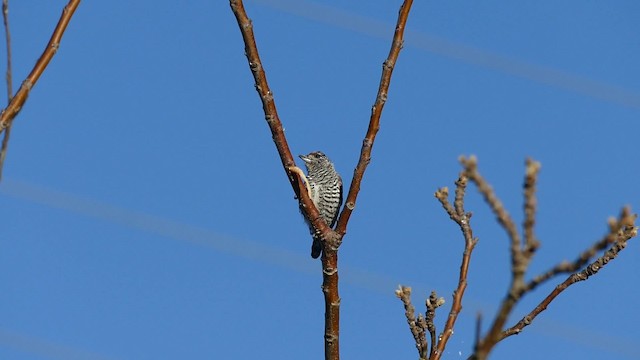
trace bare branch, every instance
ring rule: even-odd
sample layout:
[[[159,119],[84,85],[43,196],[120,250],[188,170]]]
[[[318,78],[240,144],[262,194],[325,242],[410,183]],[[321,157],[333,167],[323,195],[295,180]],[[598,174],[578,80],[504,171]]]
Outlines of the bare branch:
[[[8,0],[3,0],[3,4],[2,8],[5,33],[7,60],[6,80],[7,86],[7,99],[8,97],[7,105],[11,102],[13,95],[12,68],[11,36],[10,33],[9,19],[8,15],[9,11],[9,7]],[[3,167],[6,156],[11,130],[11,126],[8,126],[5,131],[0,149],[0,181],[2,177]]]
[[[635,224],[636,215],[632,215],[629,208],[624,208],[619,218],[609,221],[609,234],[586,250],[572,263],[563,262],[525,284],[524,279],[525,272],[539,244],[534,234],[536,203],[535,193],[540,164],[529,159],[526,163],[526,175],[524,185],[524,207],[525,217],[523,228],[525,242],[522,248],[517,240],[517,231],[512,229],[513,223],[488,184],[477,171],[477,163],[475,157],[460,159],[465,169],[464,173],[475,183],[501,224],[510,235],[514,230],[516,235],[511,235],[512,265],[512,279],[508,291],[488,332],[485,336],[476,340],[474,352],[469,359],[486,359],[489,353],[498,342],[509,336],[519,333],[534,320],[537,315],[546,309],[551,302],[562,292],[571,285],[586,279],[595,274],[621,251],[626,245],[627,240],[637,235],[637,228]],[[533,310],[516,324],[507,330],[503,330],[505,323],[516,304],[524,294],[531,291],[543,282],[558,274],[581,270],[598,252],[606,249],[605,253],[599,258],[582,270],[573,274],[560,284]]]
[[[537,201],[535,196],[537,181],[537,177],[541,167],[540,163],[528,158],[526,161],[526,165],[524,191],[524,208],[525,218],[523,226],[524,230],[525,247],[523,251],[524,256],[528,259],[531,258],[539,246],[539,242],[534,235],[535,219],[537,205]]]
[[[303,214],[313,226],[317,233],[321,234],[324,241],[322,254],[323,282],[322,288],[325,299],[325,359],[339,359],[339,316],[340,298],[338,292],[338,261],[337,252],[345,232],[350,215],[354,208],[364,171],[370,160],[371,148],[379,127],[379,122],[382,109],[386,100],[391,74],[401,47],[404,30],[412,1],[406,0],[401,8],[393,43],[389,56],[383,68],[383,74],[377,98],[373,109],[368,131],[364,141],[359,162],[356,168],[346,203],[334,232],[322,219],[310,198],[303,179],[297,171],[277,112],[273,95],[268,85],[264,68],[259,56],[251,21],[246,14],[242,0],[230,0],[230,6],[237,20],[245,45],[245,51],[255,82],[255,86],[262,102],[264,113],[283,166],[301,206]]]
[[[458,316],[462,308],[462,301],[467,284],[467,276],[472,252],[478,240],[473,237],[473,233],[470,224],[471,213],[466,213],[464,209],[464,197],[468,180],[463,170],[456,182],[455,200],[453,207],[448,200],[448,188],[442,188],[435,192],[435,196],[441,203],[446,212],[449,214],[450,218],[458,224],[465,239],[465,247],[460,268],[458,284],[456,289],[453,293],[453,302],[443,331],[440,336],[436,347],[431,354],[430,359],[437,360],[441,358],[447,343],[453,332],[454,326]]]
[[[582,270],[571,275],[563,282],[556,287],[544,300],[514,326],[502,332],[500,340],[519,333],[535,319],[541,312],[545,310],[548,306],[556,297],[570,286],[576,283],[587,279],[598,272],[610,261],[617,257],[618,253],[626,247],[627,241],[637,235],[638,229],[635,225],[636,215],[631,213],[630,208],[624,207],[618,219],[610,223],[610,231],[604,238],[608,240],[614,239],[612,245],[607,249],[603,255]],[[600,246],[603,241],[598,241],[592,248],[592,249]]]
[[[482,316],[481,312],[478,312],[476,316],[476,325],[474,343],[474,348],[477,348],[480,342],[481,337],[482,325]]]
[[[445,302],[444,298],[438,298],[436,292],[432,291],[429,297],[426,301],[426,306],[427,310],[426,314],[425,327],[430,333],[430,343],[431,345],[429,353],[429,359],[435,356],[437,340],[436,339],[436,327],[434,323],[435,316],[437,308],[443,305]]]
[[[266,121],[271,131],[273,140],[285,171],[296,196],[302,205],[303,214],[325,238],[332,231],[322,219],[309,196],[303,180],[293,169],[297,168],[286,139],[283,127],[278,115],[273,94],[270,89],[267,80],[265,71],[261,61],[255,39],[252,23],[245,10],[242,0],[230,0],[230,6],[236,18],[245,46],[245,52],[255,83],[255,88],[261,100]]]
[[[458,217],[458,215],[455,210],[453,206],[449,203],[448,199],[449,193],[448,187],[442,187],[436,191],[435,196],[440,202],[444,209],[447,213],[449,215],[450,219],[455,221]]]
[[[9,14],[9,7],[8,0],[3,0],[3,7],[2,5],[4,27],[5,31],[6,48],[7,56],[7,68],[6,73],[7,93],[8,103],[10,102],[13,96],[12,68],[11,39],[8,12]]]
[[[575,272],[581,269],[593,259],[598,252],[606,250],[607,248],[617,240],[617,232],[619,229],[619,223],[618,219],[612,218],[609,222],[610,231],[604,237],[582,252],[573,262],[563,261],[559,263],[547,271],[535,277],[526,284],[525,292],[531,291],[541,284],[554,277],[561,274],[566,274]]]
[[[383,108],[386,102],[390,83],[393,70],[404,41],[404,31],[413,0],[404,0],[400,9],[391,48],[388,56],[384,63],[379,87],[375,102],[372,108],[370,120],[367,132],[363,142],[358,163],[354,171],[354,175],[349,190],[343,210],[340,215],[335,231],[342,235],[346,234],[347,224],[353,210],[354,210],[362,179],[365,171],[371,159],[371,153],[378,130],[380,126],[380,120]]]
[[[496,217],[499,223],[506,231],[510,238],[511,268],[512,277],[509,289],[491,326],[487,335],[476,344],[475,355],[482,359],[488,354],[487,349],[491,349],[497,342],[507,319],[523,292],[524,286],[524,275],[530,259],[521,251],[521,241],[515,224],[487,181],[479,173],[477,167],[477,160],[474,155],[468,158],[461,157],[460,161],[464,168],[464,173],[475,184]],[[529,203],[530,218],[526,220],[534,224],[533,218],[535,209],[532,205],[535,187],[531,186],[529,192],[525,197]],[[534,184],[537,171],[531,171],[531,177],[530,182]]]
[[[18,91],[0,115],[0,131],[5,130],[12,122],[23,106],[31,90],[35,85],[57,51],[64,33],[71,18],[80,2],[80,0],[70,0],[64,8],[60,18],[44,51],[34,66],[31,72],[23,82]]]
[[[325,241],[322,259],[323,275],[323,282],[322,289],[325,296],[325,359],[339,359],[339,312],[340,298],[338,292],[337,250],[345,233],[349,216],[353,209],[364,170],[369,161],[371,148],[377,129],[381,112],[386,96],[392,70],[401,46],[395,42],[402,40],[402,35],[410,7],[411,1],[407,0],[403,6],[394,38],[394,45],[384,70],[378,97],[376,102],[378,110],[374,110],[360,160],[356,170],[345,208],[339,222],[338,227],[341,231],[335,232],[321,219],[304,186],[302,178],[294,170],[295,164],[287,143],[281,122],[278,116],[272,93],[268,85],[265,72],[259,57],[252,24],[247,15],[241,0],[230,0],[230,5],[238,23],[245,45],[245,51],[263,106],[263,110],[284,168],[301,205],[304,214],[321,234]]]
[[[415,309],[411,301],[411,287],[399,286],[395,293],[398,298],[402,301],[405,309],[405,316],[411,332],[414,338],[416,348],[419,354],[421,360],[426,359],[428,348],[425,335],[426,323],[423,317],[419,314],[417,319],[415,315]]]
[[[464,168],[465,174],[469,179],[475,183],[486,202],[491,208],[499,223],[506,231],[511,241],[511,252],[512,262],[518,261],[520,256],[520,237],[517,230],[517,226],[508,213],[490,185],[479,173],[477,169],[477,160],[475,156],[471,156],[468,158],[464,157],[460,157],[460,161]]]

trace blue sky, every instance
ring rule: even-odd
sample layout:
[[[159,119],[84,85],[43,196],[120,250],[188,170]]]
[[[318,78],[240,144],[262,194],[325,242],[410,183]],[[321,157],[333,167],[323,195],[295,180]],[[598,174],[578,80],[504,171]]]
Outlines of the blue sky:
[[[203,359],[220,358],[323,359],[323,308],[320,263],[308,257],[310,239],[267,129],[235,21],[226,1],[145,1],[84,1],[78,8],[55,58],[32,92],[15,124],[0,191],[2,231],[0,238],[0,359]],[[640,131],[640,22],[640,2],[450,2],[416,1],[409,19],[405,46],[397,64],[372,157],[340,254],[342,311],[341,346],[343,358],[417,358],[401,304],[393,294],[398,284],[414,286],[414,303],[419,310],[429,291],[436,290],[450,305],[463,247],[463,238],[432,195],[439,186],[452,186],[459,172],[458,155],[477,154],[481,170],[517,222],[521,223],[524,159],[529,156],[541,161],[537,235],[543,243],[529,270],[532,277],[563,259],[571,259],[607,232],[606,220],[627,204],[638,210],[640,202],[637,137]],[[401,1],[337,2],[258,0],[245,2],[291,149],[296,155],[320,149],[329,155],[347,184],[355,167]],[[634,238],[624,252],[595,277],[564,292],[523,334],[504,341],[493,353],[493,359],[537,359],[547,357],[639,359],[640,283],[640,246]],[[473,257],[463,310],[444,359],[464,359],[472,347],[476,313],[490,320],[507,287],[509,272],[507,238],[473,187],[466,201],[479,242]],[[10,4],[16,89],[42,51],[66,1],[14,1]],[[564,278],[559,278],[525,298],[510,320],[513,324]],[[448,310],[446,306],[435,318],[440,330]]]

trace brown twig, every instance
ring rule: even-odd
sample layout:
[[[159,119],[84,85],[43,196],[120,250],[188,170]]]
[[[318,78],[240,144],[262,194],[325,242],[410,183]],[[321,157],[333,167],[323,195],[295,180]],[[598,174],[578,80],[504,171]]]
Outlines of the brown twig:
[[[525,219],[523,224],[525,245],[523,252],[524,256],[529,259],[533,257],[533,255],[540,245],[534,234],[535,220],[537,205],[537,200],[535,196],[536,191],[537,179],[541,167],[540,163],[528,158],[526,161],[524,192],[524,207]]]
[[[512,327],[502,332],[499,341],[512,335],[518,334],[536,318],[541,312],[545,310],[556,297],[570,286],[576,283],[587,279],[598,272],[611,260],[617,257],[618,253],[626,247],[627,241],[637,235],[638,229],[635,225],[636,215],[631,213],[630,208],[624,207],[618,219],[610,222],[610,231],[605,237],[608,244],[612,244],[603,255],[580,271],[573,274],[560,284],[538,305],[528,314]],[[598,241],[592,248],[600,247],[602,241]]]
[[[5,161],[8,148],[8,145],[12,129],[12,128],[11,124],[4,130],[2,142],[0,146],[0,180],[2,179],[4,164]]]
[[[425,325],[430,334],[430,345],[429,358],[435,356],[437,342],[436,337],[436,327],[434,321],[436,313],[436,309],[444,304],[445,302],[444,298],[438,298],[436,292],[432,291],[430,295],[427,299],[425,303],[427,310],[425,318]]]
[[[425,317],[420,312],[416,318],[415,309],[411,301],[411,287],[401,286],[395,291],[396,296],[402,301],[405,309],[405,316],[414,340],[417,351],[418,351],[420,360],[432,359],[436,358],[436,347],[437,343],[436,336],[436,328],[434,322],[437,307],[442,306],[445,302],[444,298],[438,298],[436,292],[432,291],[430,295],[425,301],[426,311]],[[430,349],[426,336],[427,330],[430,335]]]
[[[458,315],[462,308],[461,302],[466,285],[466,279],[471,253],[478,240],[473,237],[469,221],[472,214],[464,211],[464,198],[468,181],[474,182],[501,225],[507,232],[511,241],[512,280],[506,296],[487,334],[483,337],[481,333],[481,315],[478,314],[473,352],[469,359],[484,360],[498,342],[512,335],[518,334],[536,318],[556,297],[570,286],[594,275],[625,248],[628,240],[633,237],[637,236],[638,228],[635,224],[637,217],[627,206],[623,209],[618,219],[609,219],[609,233],[581,254],[573,263],[563,262],[525,284],[524,276],[532,258],[539,246],[539,242],[534,233],[536,209],[537,208],[536,187],[540,164],[530,159],[526,160],[526,173],[524,185],[524,208],[525,218],[523,223],[524,245],[520,241],[520,237],[514,223],[489,184],[478,172],[476,157],[460,158],[463,169],[456,183],[455,199],[453,205],[448,201],[449,191],[446,187],[438,189],[435,195],[450,218],[458,224],[464,236],[466,245],[460,272],[458,287],[453,294],[453,304],[444,330],[441,334],[435,351],[431,350],[429,360],[437,359],[441,357]],[[514,307],[522,296],[553,276],[567,272],[575,272],[560,284],[528,314],[512,327],[504,330],[504,325]],[[606,249],[604,254],[584,268],[598,252]],[[428,325],[431,321],[427,312],[426,327],[431,331]]]
[[[9,7],[8,0],[3,0],[3,4],[2,8],[5,33],[6,46],[7,56],[7,66],[6,75],[7,91],[8,103],[10,102],[13,96],[12,68],[11,39],[8,12],[9,14]]]
[[[475,183],[479,191],[483,196],[495,215],[498,222],[506,231],[510,239],[511,243],[510,249],[511,251],[512,262],[516,262],[520,256],[520,250],[521,242],[516,225],[487,181],[481,176],[477,170],[477,160],[475,156],[468,157],[460,157],[460,161],[465,170],[465,174],[469,179]]]
[[[421,360],[427,358],[428,346],[425,334],[425,330],[427,327],[426,322],[420,313],[417,320],[415,313],[415,309],[411,301],[411,287],[401,286],[395,291],[396,296],[402,301],[405,309],[405,316],[411,332],[414,338],[416,348],[419,354]]]
[[[9,7],[8,0],[3,0],[2,13],[3,11],[3,19],[5,35],[7,58],[7,62],[6,79],[8,104],[10,103],[13,96],[12,67],[11,39],[8,12],[9,14]],[[10,139],[11,128],[9,125],[4,132],[2,143],[0,149],[0,181],[2,176],[3,167],[7,152],[9,139]]]
[[[0,115],[0,131],[4,130],[10,125],[25,103],[29,93],[40,77],[59,48],[60,42],[70,20],[81,0],[69,0],[68,4],[64,8],[60,18],[44,51],[25,80],[22,83],[18,91]]]
[[[581,269],[595,257],[598,252],[606,250],[607,248],[617,240],[617,231],[619,224],[618,220],[614,219],[611,219],[609,224],[610,232],[601,239],[585,250],[572,262],[562,261],[549,270],[535,277],[526,284],[525,292],[529,292],[533,290],[539,285],[556,276],[562,274],[566,274],[575,272]]]
[[[230,5],[238,23],[245,46],[245,54],[255,81],[255,87],[260,97],[262,104],[266,120],[272,134],[272,137],[285,171],[289,179],[297,198],[301,202],[306,213],[304,215],[311,220],[312,224],[324,234],[330,230],[326,223],[321,219],[317,210],[310,199],[304,183],[294,170],[296,166],[295,162],[290,150],[285,136],[283,127],[278,115],[273,95],[269,87],[266,76],[258,51],[253,30],[253,25],[246,12],[242,0],[230,0]]]
[[[467,276],[472,252],[478,240],[474,238],[470,223],[471,213],[466,213],[463,206],[464,202],[464,197],[468,181],[467,177],[463,171],[456,183],[455,199],[453,207],[448,200],[448,189],[445,187],[436,191],[435,196],[440,202],[443,207],[452,220],[458,224],[465,240],[465,248],[461,262],[457,288],[453,293],[453,303],[443,331],[440,336],[436,348],[431,354],[430,359],[437,360],[441,357],[448,341],[453,332],[454,325],[462,308],[462,301],[467,284]]]
[[[482,324],[482,313],[478,312],[476,316],[476,324],[474,342],[474,348],[477,348],[481,338]]]
[[[506,231],[510,238],[511,268],[512,277],[507,295],[502,302],[497,314],[490,328],[488,333],[477,345],[475,352],[476,355],[483,359],[485,355],[484,349],[491,349],[498,340],[509,315],[524,291],[525,286],[524,277],[530,258],[524,254],[522,250],[520,237],[516,225],[489,184],[480,174],[477,169],[477,160],[474,155],[468,158],[461,157],[460,161],[464,168],[464,172],[469,179],[473,181],[496,217],[498,222]]]
[[[367,132],[363,142],[360,155],[349,190],[346,200],[344,208],[340,215],[336,228],[336,232],[341,235],[345,234],[350,216],[355,207],[357,198],[364,173],[371,159],[372,148],[374,144],[375,138],[380,126],[380,120],[383,108],[386,102],[388,91],[393,70],[404,41],[404,32],[409,13],[412,5],[412,0],[404,0],[400,9],[391,48],[388,56],[384,63],[379,87],[375,102],[372,107],[370,120]]]

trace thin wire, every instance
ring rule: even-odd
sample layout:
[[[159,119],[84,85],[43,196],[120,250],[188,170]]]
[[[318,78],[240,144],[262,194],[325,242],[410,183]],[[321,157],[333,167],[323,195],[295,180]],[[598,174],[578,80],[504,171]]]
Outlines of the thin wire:
[[[244,258],[308,274],[317,275],[317,264],[308,260],[306,253],[296,253],[255,242],[222,235],[210,230],[168,219],[105,204],[89,199],[84,199],[77,196],[18,181],[9,180],[4,181],[0,189],[0,194],[44,205],[53,208],[66,210],[79,215],[92,217],[180,241],[185,241],[199,246],[203,246]],[[599,333],[595,331],[581,329],[549,320],[541,319],[531,331],[549,334],[592,348],[600,349],[631,358],[640,358],[640,348],[632,341]],[[391,297],[396,286],[407,279],[396,279],[347,266],[341,268],[341,280],[348,284]],[[485,314],[495,312],[495,306],[480,303],[471,299],[466,299],[469,308],[481,309]],[[427,285],[412,280],[415,293],[427,294]],[[563,332],[553,331],[561,327]]]
[[[480,66],[584,95],[601,100],[633,108],[640,108],[640,93],[619,86],[608,84],[566,72],[562,70],[522,61],[477,48],[453,42],[446,39],[414,31],[406,30],[405,47],[412,47],[453,59]],[[388,40],[388,30],[394,26],[390,24],[343,10],[327,5],[301,0],[253,0],[256,2],[287,13],[333,26],[349,30],[376,38]]]
[[[5,346],[17,351],[42,356],[48,359],[73,360],[104,360],[113,359],[98,354],[63,345],[36,337],[20,334],[4,328],[0,328],[0,345]]]

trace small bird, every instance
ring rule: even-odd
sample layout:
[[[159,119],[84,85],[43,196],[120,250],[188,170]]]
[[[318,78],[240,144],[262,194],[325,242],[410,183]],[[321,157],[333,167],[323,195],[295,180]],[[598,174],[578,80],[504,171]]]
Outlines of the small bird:
[[[318,151],[312,152],[307,155],[298,155],[304,162],[307,169],[307,177],[311,199],[318,210],[321,217],[329,227],[333,227],[337,220],[339,210],[342,203],[343,187],[342,180],[340,176],[336,171],[333,164],[324,153]],[[305,217],[305,219],[310,229],[313,240],[311,251],[311,255],[314,259],[319,257],[322,251],[321,235],[314,232],[313,227]]]

